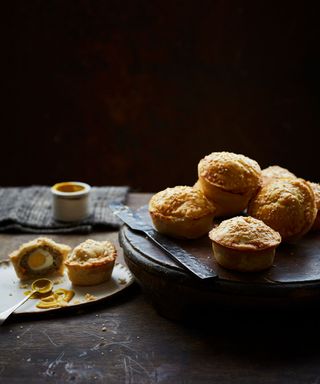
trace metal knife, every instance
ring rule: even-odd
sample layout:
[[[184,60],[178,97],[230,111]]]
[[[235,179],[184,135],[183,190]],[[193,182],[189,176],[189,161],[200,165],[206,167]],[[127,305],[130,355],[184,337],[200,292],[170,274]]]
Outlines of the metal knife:
[[[121,203],[111,203],[109,206],[113,213],[118,217],[133,230],[142,232],[160,248],[183,267],[202,280],[212,279],[218,277],[217,273],[205,265],[194,256],[186,251],[171,240],[156,231],[148,224],[144,222],[137,212],[134,211]]]

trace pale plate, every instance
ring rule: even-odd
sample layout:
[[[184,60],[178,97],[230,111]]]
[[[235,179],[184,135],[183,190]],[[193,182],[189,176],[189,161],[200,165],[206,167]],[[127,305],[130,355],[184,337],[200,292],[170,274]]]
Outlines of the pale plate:
[[[63,277],[53,278],[52,280],[57,282],[54,286],[53,291],[59,288],[63,288],[69,290],[73,290],[75,294],[72,300],[68,303],[68,307],[78,307],[88,303],[89,302],[95,302],[111,296],[123,290],[130,285],[131,285],[134,279],[128,268],[118,262],[114,268],[111,278],[108,282],[94,286],[82,287],[72,285],[68,277],[66,272]],[[0,304],[0,312],[1,312],[11,307],[20,301],[25,297],[25,292],[30,289],[30,283],[26,288],[24,283],[22,284],[16,275],[13,266],[10,262],[0,262],[0,291],[1,295]],[[16,310],[15,313],[23,314],[32,313],[52,311],[61,309],[62,308],[40,309],[35,306],[39,300],[34,299],[30,299]],[[85,298],[86,294],[94,296],[94,300],[89,301]]]

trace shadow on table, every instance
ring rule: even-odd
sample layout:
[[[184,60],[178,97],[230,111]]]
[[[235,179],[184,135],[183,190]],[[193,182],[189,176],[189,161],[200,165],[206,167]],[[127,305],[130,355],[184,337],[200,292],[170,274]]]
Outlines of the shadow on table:
[[[203,342],[203,349],[209,353],[218,351],[232,355],[241,360],[247,358],[261,362],[266,358],[265,363],[273,361],[287,361],[292,364],[294,358],[307,358],[313,356],[320,356],[320,334],[319,330],[320,316],[316,308],[296,309],[246,309],[209,308],[205,315],[193,313],[179,321],[187,332]]]

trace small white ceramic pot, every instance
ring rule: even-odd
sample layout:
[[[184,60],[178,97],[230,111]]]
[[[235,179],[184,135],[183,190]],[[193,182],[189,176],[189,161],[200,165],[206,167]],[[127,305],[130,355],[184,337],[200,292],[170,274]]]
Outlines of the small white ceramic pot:
[[[86,218],[90,214],[89,205],[89,197],[91,188],[88,184],[80,182],[63,182],[55,184],[51,188],[53,200],[53,216],[55,220],[67,222],[73,222],[80,221]]]

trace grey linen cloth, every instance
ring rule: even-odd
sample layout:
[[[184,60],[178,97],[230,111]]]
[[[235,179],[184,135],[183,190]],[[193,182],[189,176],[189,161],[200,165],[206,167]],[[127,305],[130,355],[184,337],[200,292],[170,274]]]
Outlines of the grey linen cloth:
[[[117,228],[121,222],[113,215],[108,206],[112,201],[117,202],[125,202],[129,188],[125,186],[121,187],[107,186],[109,187],[92,187],[90,194],[90,205],[91,213],[89,217],[77,223],[66,223],[55,221],[52,215],[52,199],[50,187],[44,186],[31,186],[29,187],[6,187],[0,188],[0,232],[12,231],[30,233],[68,233],[77,232],[88,233],[95,229],[108,229]]]

